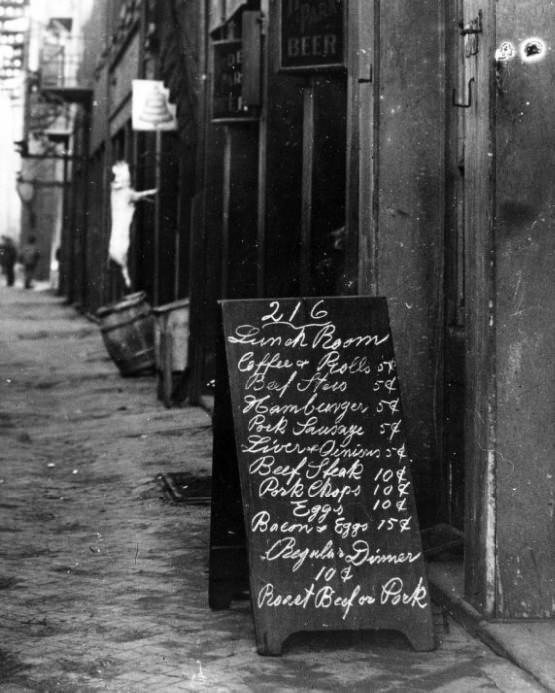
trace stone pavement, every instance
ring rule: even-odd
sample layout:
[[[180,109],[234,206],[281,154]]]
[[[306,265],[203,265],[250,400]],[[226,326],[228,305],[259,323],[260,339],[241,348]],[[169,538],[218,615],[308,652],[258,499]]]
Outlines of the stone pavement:
[[[163,472],[192,471],[198,474],[210,473],[211,431],[209,416],[201,408],[164,409],[156,398],[154,378],[122,379],[106,356],[98,328],[48,292],[0,288],[0,672],[0,693],[119,691],[133,693],[185,691],[276,692],[300,691],[443,692],[500,691],[514,693],[545,690],[531,677],[472,637],[441,611],[436,610],[437,652],[415,654],[400,636],[382,634],[300,635],[290,639],[281,658],[261,658],[255,651],[252,619],[248,602],[239,602],[227,611],[211,612],[207,604],[209,507],[171,503],[156,476]]]

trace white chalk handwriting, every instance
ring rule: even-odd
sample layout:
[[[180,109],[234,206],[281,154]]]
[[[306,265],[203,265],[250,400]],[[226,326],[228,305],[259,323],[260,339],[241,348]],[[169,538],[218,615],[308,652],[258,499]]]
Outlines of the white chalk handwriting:
[[[234,380],[239,386],[237,409],[241,420],[239,450],[248,472],[249,508],[248,526],[261,565],[269,568],[254,598],[258,608],[295,608],[337,612],[345,620],[356,610],[381,608],[423,609],[429,603],[420,547],[415,549],[411,538],[416,528],[408,454],[403,423],[400,392],[389,327],[364,329],[364,319],[346,329],[340,314],[335,314],[325,299],[260,302],[260,314],[236,325],[226,337],[228,353],[233,353]]]

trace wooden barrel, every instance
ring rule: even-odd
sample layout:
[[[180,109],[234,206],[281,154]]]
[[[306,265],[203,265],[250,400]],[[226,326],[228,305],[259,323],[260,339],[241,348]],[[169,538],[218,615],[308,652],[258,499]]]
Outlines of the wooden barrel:
[[[121,301],[99,308],[97,312],[104,343],[108,352],[123,376],[129,376],[138,374],[147,370],[153,370],[155,365],[154,350],[154,330],[155,320],[151,307],[146,300],[146,294],[142,291],[125,296]]]

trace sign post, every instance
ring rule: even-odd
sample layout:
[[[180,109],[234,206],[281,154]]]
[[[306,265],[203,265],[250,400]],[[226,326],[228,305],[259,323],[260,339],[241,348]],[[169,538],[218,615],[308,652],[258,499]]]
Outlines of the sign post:
[[[260,654],[280,655],[283,641],[297,631],[387,629],[403,632],[416,650],[428,650],[434,647],[430,602],[415,505],[398,380],[385,298],[348,297],[222,301],[223,327],[236,451],[241,492],[249,563],[249,581],[258,650]]]

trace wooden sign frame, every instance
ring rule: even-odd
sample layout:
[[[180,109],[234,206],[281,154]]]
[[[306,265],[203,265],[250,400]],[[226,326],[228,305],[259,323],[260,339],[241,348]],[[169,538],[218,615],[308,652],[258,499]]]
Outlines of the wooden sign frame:
[[[385,298],[334,297],[326,298],[263,299],[222,301],[222,341],[225,346],[225,364],[220,365],[214,428],[215,443],[212,526],[211,539],[210,603],[213,608],[225,608],[244,584],[245,565],[229,576],[229,562],[221,559],[239,558],[237,538],[240,512],[235,497],[240,486],[251,599],[259,654],[279,655],[286,637],[299,631],[388,629],[403,632],[416,650],[434,649],[430,600],[412,484],[397,372]],[[226,531],[233,537],[227,548],[221,545]]]

